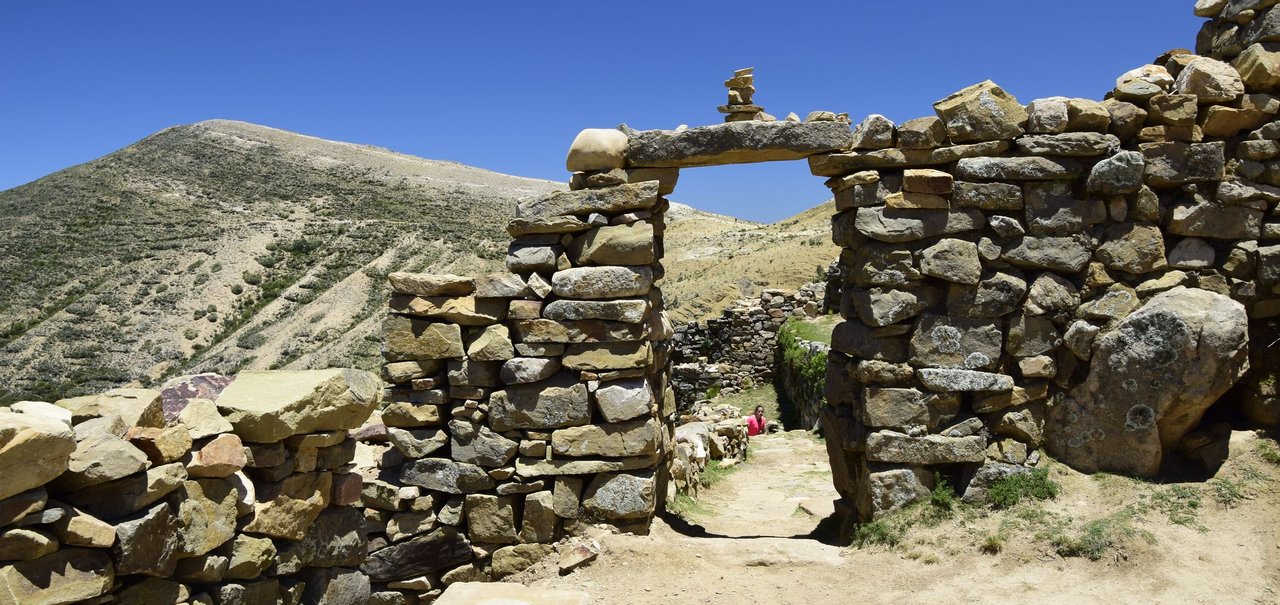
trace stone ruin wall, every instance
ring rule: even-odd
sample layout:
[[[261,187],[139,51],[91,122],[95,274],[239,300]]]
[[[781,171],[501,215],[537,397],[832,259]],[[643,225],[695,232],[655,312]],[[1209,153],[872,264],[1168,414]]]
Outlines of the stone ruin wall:
[[[794,291],[767,289],[754,299],[742,299],[722,312],[721,317],[699,322],[690,322],[676,327],[673,334],[671,360],[672,382],[679,410],[689,410],[713,389],[724,395],[734,394],[753,387],[772,382],[777,363],[777,334],[782,325],[790,318],[811,318],[837,311],[838,307],[827,307],[827,284],[811,282]]]
[[[1277,425],[1274,377],[1271,319],[1280,314],[1280,121],[1280,46],[1280,10],[1267,1],[1200,1],[1197,14],[1216,15],[1201,35],[1200,52],[1172,51],[1120,77],[1104,100],[1041,98],[1024,106],[990,81],[971,87],[934,104],[936,115],[897,125],[876,115],[856,127],[853,150],[809,157],[813,174],[826,177],[838,203],[832,229],[849,269],[829,367],[824,425],[838,489],[864,519],[926,496],[936,476],[945,477],[970,499],[979,499],[993,480],[1037,465],[1041,446],[1074,468],[1151,477],[1176,456],[1206,460],[1226,441],[1196,427],[1203,414],[1242,376],[1242,402],[1229,401],[1256,423]]]
[[[414,485],[427,496],[457,504],[459,512],[458,557],[435,561],[435,572],[445,582],[495,579],[516,572],[551,552],[551,542],[598,522],[645,534],[652,518],[668,496],[670,456],[675,447],[675,398],[667,377],[671,324],[664,318],[661,291],[652,284],[661,277],[663,215],[676,171],[622,171],[575,180],[571,190],[523,202],[508,229],[512,236],[506,273],[475,278],[395,273],[389,278],[395,293],[384,325],[386,401],[390,402],[381,415],[391,445],[377,481],[389,491]],[[706,434],[685,447],[680,483],[686,485],[707,462]]]
[[[1177,50],[1120,77],[1107,100],[1041,99],[1024,106],[990,82],[938,102],[935,115],[897,125],[874,115],[852,130],[833,113],[777,122],[743,110],[728,124],[677,131],[592,130],[579,135],[568,156],[572,190],[526,201],[511,224],[510,273],[475,278],[397,274],[385,327],[383,381],[353,370],[246,373],[235,379],[192,380],[173,402],[155,390],[127,389],[51,403],[23,402],[0,412],[0,604],[120,603],[427,603],[452,581],[499,579],[552,552],[551,543],[599,521],[642,534],[671,493],[696,490],[697,471],[718,454],[736,460],[746,446],[739,418],[727,409],[680,416],[668,371],[674,330],[662,311],[662,219],[680,167],[806,159],[837,197],[832,233],[847,267],[821,422],[845,511],[864,520],[922,497],[938,475],[976,499],[992,479],[1036,466],[1040,446],[1075,468],[1149,476],[1176,453],[1210,459],[1215,436],[1196,427],[1203,413],[1237,382],[1231,404],[1255,424],[1280,425],[1274,343],[1280,299],[1280,10],[1258,0],[1200,0],[1197,13],[1211,18],[1196,46],[1204,58]]]
[[[410,578],[425,574],[416,558],[401,555],[453,556],[439,551],[370,547],[362,501],[369,493],[353,463],[358,444],[351,434],[377,406],[380,386],[376,377],[366,372],[342,369],[294,372],[246,372],[232,382],[222,377],[199,376],[171,390],[123,389],[50,403],[20,402],[0,411],[0,605],[53,605],[71,603],[171,604],[401,603],[405,601],[372,599],[371,580],[383,591],[390,576]],[[413,510],[431,511],[432,499],[414,498]],[[431,588],[411,580],[417,594]]]

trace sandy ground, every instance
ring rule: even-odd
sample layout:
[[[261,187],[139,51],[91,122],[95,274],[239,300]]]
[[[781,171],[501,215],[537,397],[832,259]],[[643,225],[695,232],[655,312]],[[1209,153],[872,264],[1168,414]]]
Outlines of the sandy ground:
[[[1060,603],[1067,604],[1280,603],[1280,468],[1259,459],[1253,433],[1235,433],[1231,459],[1216,474],[1243,486],[1244,498],[1228,508],[1205,495],[1191,527],[1171,523],[1160,511],[1148,510],[1138,518],[1136,535],[1109,549],[1102,559],[1061,558],[1034,528],[1013,529],[999,555],[983,554],[978,548],[983,536],[1013,522],[1012,512],[964,511],[932,528],[915,527],[898,547],[849,548],[829,545],[810,537],[835,498],[821,442],[801,431],[753,439],[751,461],[722,482],[705,491],[689,522],[674,517],[656,520],[650,536],[606,535],[601,539],[606,550],[594,564],[561,578],[549,572],[524,574],[512,579],[540,587],[583,590],[598,604],[647,604],[669,601],[716,604],[921,603]],[[1024,509],[1066,520],[1074,527],[1148,498],[1164,487],[1112,476],[1086,477],[1055,464],[1052,475],[1064,486],[1059,499]],[[1190,484],[1211,494],[1212,483]]]

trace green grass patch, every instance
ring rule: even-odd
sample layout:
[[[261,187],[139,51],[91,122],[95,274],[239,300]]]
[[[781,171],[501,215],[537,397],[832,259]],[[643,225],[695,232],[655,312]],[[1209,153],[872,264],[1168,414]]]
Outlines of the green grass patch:
[[[828,355],[824,352],[814,352],[801,345],[802,340],[817,341],[830,343],[830,330],[819,323],[790,319],[780,328],[777,339],[779,368],[775,373],[775,379],[779,384],[780,409],[785,413],[786,418],[778,418],[787,426],[797,426],[800,421],[799,409],[815,401],[819,407],[826,405],[824,397]],[[826,340],[820,338],[824,333]]]
[[[711,515],[714,511],[707,507],[697,499],[687,494],[677,494],[668,506],[669,511],[683,518],[690,518],[698,516],[706,516]]]
[[[997,481],[988,490],[988,496],[992,506],[998,509],[1005,509],[1010,508],[1025,500],[1048,500],[1056,498],[1060,491],[1060,485],[1049,476],[1048,468],[1037,468],[1028,473],[1014,474]]]
[[[752,414],[757,405],[763,406],[766,418],[770,420],[777,420],[779,411],[778,396],[772,384],[766,384],[756,388],[745,390],[739,393],[720,397],[715,403],[722,404],[729,404],[740,410],[744,416]]]
[[[1057,554],[1063,557],[1083,557],[1095,561],[1100,560],[1106,552],[1121,546],[1127,541],[1137,536],[1143,536],[1149,540],[1153,540],[1149,533],[1139,529],[1136,524],[1139,518],[1139,512],[1134,506],[1127,506],[1114,514],[1088,522],[1078,532],[1057,534],[1050,539],[1050,543]]]
[[[1204,527],[1197,524],[1198,515],[1202,501],[1202,492],[1197,488],[1186,485],[1175,485],[1163,490],[1158,490],[1152,494],[1150,501],[1154,509],[1166,515],[1171,523],[1191,527],[1196,527],[1202,531],[1206,531]]]
[[[1274,440],[1268,439],[1259,439],[1255,444],[1255,449],[1260,457],[1265,461],[1271,464],[1280,465],[1280,448]]]
[[[1231,508],[1242,501],[1246,499],[1243,482],[1224,477],[1212,479],[1209,483],[1209,492],[1212,498],[1219,504],[1227,508]]]
[[[789,319],[781,328],[800,339],[815,342],[819,342],[830,345],[834,328],[842,320],[840,316],[834,314],[806,320],[795,318]]]
[[[857,526],[854,532],[852,545],[858,548],[865,548],[871,546],[883,546],[889,548],[897,547],[904,539],[909,528],[909,523],[905,523],[903,516],[890,514],[879,519]]]
[[[741,464],[736,464],[732,466],[726,467],[722,465],[720,460],[712,460],[706,466],[700,476],[700,481],[704,486],[709,487],[721,482],[740,468]]]

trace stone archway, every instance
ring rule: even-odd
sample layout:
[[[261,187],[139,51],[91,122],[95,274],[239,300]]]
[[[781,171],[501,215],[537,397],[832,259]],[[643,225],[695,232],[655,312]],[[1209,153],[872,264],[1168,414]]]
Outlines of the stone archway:
[[[1249,332],[1280,313],[1278,178],[1279,103],[1247,60],[1235,68],[1215,58],[1173,54],[1122,76],[1105,102],[1051,97],[1023,105],[993,82],[977,84],[935,103],[935,115],[898,124],[873,114],[855,127],[835,120],[787,121],[746,120],[677,131],[586,130],[568,152],[571,190],[525,201],[510,224],[509,273],[476,278],[393,274],[394,297],[386,326],[387,425],[414,433],[415,427],[447,425],[443,439],[406,464],[399,480],[447,500],[461,539],[493,551],[487,568],[470,559],[453,573],[498,576],[499,561],[520,559],[584,521],[600,521],[644,533],[665,495],[675,404],[669,377],[669,338],[661,293],[664,214],[681,167],[804,159],[836,196],[832,233],[849,267],[827,373],[823,426],[835,483],[850,517],[866,520],[924,497],[939,476],[978,500],[993,480],[1036,467],[1041,447],[1075,468],[1151,476],[1177,451],[1195,447],[1199,418],[1249,368]],[[1254,421],[1276,423],[1275,362],[1256,346],[1246,383]],[[1214,55],[1230,60],[1234,46]]]

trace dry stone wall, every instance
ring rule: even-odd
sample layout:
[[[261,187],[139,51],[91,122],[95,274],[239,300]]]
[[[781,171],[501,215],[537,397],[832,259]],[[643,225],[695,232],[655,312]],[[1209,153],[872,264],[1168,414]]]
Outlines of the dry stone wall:
[[[505,273],[478,277],[394,273],[388,277],[394,292],[384,325],[383,408],[374,423],[361,432],[367,515],[386,527],[370,541],[394,552],[400,542],[429,541],[437,552],[411,559],[430,563],[372,579],[394,589],[412,576],[427,588],[459,581],[496,579],[519,571],[552,551],[551,543],[596,522],[643,534],[666,499],[694,488],[708,458],[739,459],[746,442],[741,420],[718,415],[679,419],[669,373],[673,327],[663,311],[661,291],[664,215],[682,163],[692,156],[712,157],[724,152],[722,132],[751,139],[752,146],[731,153],[793,158],[846,147],[852,135],[847,125],[830,121],[805,124],[738,121],[711,129],[691,129],[670,148],[659,138],[647,152],[636,147],[645,136],[634,131],[591,129],[580,134],[569,151],[570,189],[521,202],[507,229],[512,236]],[[393,527],[396,517],[421,498],[434,503],[435,517],[419,515],[419,523]],[[676,422],[686,425],[677,442]]]
[[[391,543],[447,528],[459,547],[424,571],[440,582],[494,579],[514,573],[552,551],[550,543],[593,522],[644,533],[666,494],[675,407],[667,373],[671,327],[662,312],[662,294],[653,284],[661,275],[663,216],[667,203],[662,197],[676,171],[626,171],[614,168],[616,153],[627,140],[618,130],[585,135],[587,140],[569,162],[602,169],[576,177],[571,190],[525,201],[510,224],[509,273],[472,278],[398,273],[389,276],[395,293],[385,325],[385,408],[380,412],[386,438],[372,432],[366,442],[379,451],[369,484],[387,496],[369,504],[384,518],[405,515],[403,491],[444,504],[448,513],[373,538]]]
[[[771,382],[776,366],[777,339],[778,329],[790,318],[811,318],[827,313],[827,283],[810,283],[795,291],[767,289],[756,299],[741,299],[733,306],[723,311],[722,317],[676,326],[672,340],[672,382],[680,411],[690,411],[696,401],[706,398],[713,390],[726,395]]]
[[[746,444],[740,419],[726,409],[680,417],[669,371],[674,331],[661,306],[663,216],[680,167],[805,159],[836,195],[833,240],[844,248],[839,324],[829,353],[821,418],[836,483],[849,511],[865,520],[923,497],[939,475],[978,501],[994,480],[1036,466],[1041,446],[1075,468],[1150,476],[1177,455],[1211,450],[1214,432],[1197,426],[1206,410],[1239,380],[1243,413],[1256,423],[1278,426],[1275,353],[1280,305],[1280,7],[1263,0],[1199,0],[1196,13],[1210,18],[1196,45],[1204,56],[1173,50],[1120,77],[1104,101],[1047,97],[1024,105],[989,81],[936,102],[934,115],[898,124],[873,115],[852,129],[842,114],[823,112],[776,121],[752,104],[754,81],[746,71],[730,79],[729,123],[675,131],[587,130],[574,141],[567,160],[571,189],[522,202],[510,225],[509,273],[476,277],[395,273],[385,327],[383,378],[343,369],[188,377],[160,391],[130,388],[50,403],[22,401],[0,412],[0,605],[86,603],[300,603],[406,605],[431,602],[449,582],[503,578],[551,553],[555,540],[598,522],[642,533],[668,497],[695,490],[707,459],[737,460]]]
[[[167,391],[123,389],[50,403],[22,401],[0,412],[0,604],[129,603],[143,604],[366,603],[371,599],[360,477],[352,471],[356,444],[347,432],[360,426],[378,404],[378,379],[364,371],[245,372],[234,380],[205,376],[180,381]]]
[[[837,201],[832,233],[849,269],[827,380],[827,441],[840,491],[866,519],[924,496],[939,474],[977,500],[994,480],[1036,464],[1040,446],[1076,468],[1152,476],[1179,453],[1192,453],[1208,436],[1193,432],[1203,415],[1250,367],[1249,342],[1280,309],[1280,283],[1273,276],[1280,244],[1280,130],[1273,25],[1280,15],[1268,2],[1201,2],[1197,10],[1215,14],[1199,46],[1214,57],[1174,50],[1120,77],[1104,101],[1047,97],[1023,105],[993,82],[983,82],[935,103],[935,115],[898,124],[874,115],[857,125],[852,150],[809,157],[813,174],[826,177]],[[1275,372],[1275,363],[1256,349],[1245,390],[1257,392],[1257,376]]]

